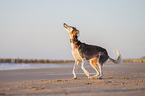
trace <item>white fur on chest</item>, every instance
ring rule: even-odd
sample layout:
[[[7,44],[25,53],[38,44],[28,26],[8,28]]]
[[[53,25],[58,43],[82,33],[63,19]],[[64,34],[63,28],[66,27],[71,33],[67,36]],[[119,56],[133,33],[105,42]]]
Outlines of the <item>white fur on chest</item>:
[[[80,54],[78,49],[74,47],[74,45],[75,44],[71,43],[72,50],[72,54],[75,60],[83,61],[82,60],[82,56]]]

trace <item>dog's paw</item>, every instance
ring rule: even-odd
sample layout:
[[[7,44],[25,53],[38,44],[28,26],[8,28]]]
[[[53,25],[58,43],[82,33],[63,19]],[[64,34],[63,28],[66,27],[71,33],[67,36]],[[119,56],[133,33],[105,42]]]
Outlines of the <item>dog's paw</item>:
[[[92,77],[96,78],[101,75],[99,74],[97,74]]]
[[[71,78],[74,80],[78,78],[76,77]]]
[[[88,76],[88,79],[94,79],[94,77],[92,76]]]
[[[97,76],[97,79],[102,79],[103,76]]]

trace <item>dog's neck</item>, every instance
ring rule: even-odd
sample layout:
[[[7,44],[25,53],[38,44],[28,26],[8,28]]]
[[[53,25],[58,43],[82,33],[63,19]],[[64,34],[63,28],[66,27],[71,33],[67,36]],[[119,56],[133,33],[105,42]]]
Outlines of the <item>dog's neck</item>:
[[[70,41],[72,49],[76,49],[77,48],[78,49],[82,43],[81,43],[79,39],[78,41],[78,36],[76,35],[74,36],[72,36],[74,37],[70,39]]]

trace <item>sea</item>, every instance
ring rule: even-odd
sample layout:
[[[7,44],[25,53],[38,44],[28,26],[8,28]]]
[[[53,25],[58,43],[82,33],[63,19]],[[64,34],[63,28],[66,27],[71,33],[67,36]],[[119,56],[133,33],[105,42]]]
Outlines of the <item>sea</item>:
[[[50,68],[66,68],[71,67],[72,69],[73,65],[74,64],[67,64],[69,65],[65,64],[61,64],[51,63],[46,64],[42,63],[36,63],[38,64],[34,63],[0,63],[0,71],[9,70],[14,70],[29,69],[35,69]]]

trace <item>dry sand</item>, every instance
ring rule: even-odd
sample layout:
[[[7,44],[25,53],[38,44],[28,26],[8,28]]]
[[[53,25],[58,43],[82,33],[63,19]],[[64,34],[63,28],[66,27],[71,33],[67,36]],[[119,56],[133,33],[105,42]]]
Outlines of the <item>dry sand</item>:
[[[110,63],[108,63],[104,65],[104,77],[101,79],[88,79],[84,74],[80,74],[78,75],[78,79],[75,80],[71,79],[73,77],[71,73],[72,72],[72,68],[67,68],[37,69],[20,70],[6,71],[0,71],[0,96],[81,96],[79,95],[86,96],[145,96],[145,63],[122,63],[118,65]],[[91,73],[94,73],[94,71],[90,66],[86,66],[87,70]],[[80,67],[78,69],[78,73],[82,73],[82,71]],[[107,65],[107,64],[111,66],[107,66]]]

